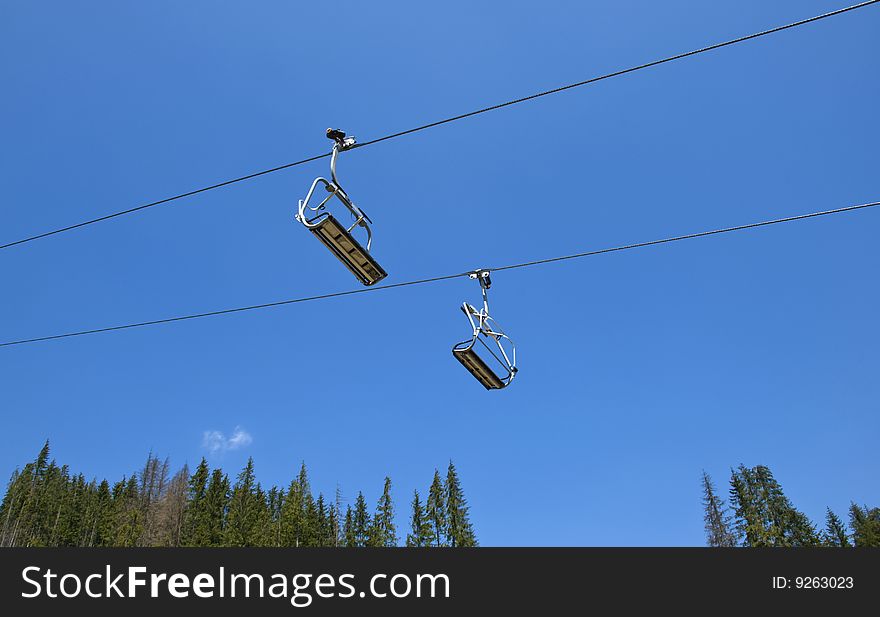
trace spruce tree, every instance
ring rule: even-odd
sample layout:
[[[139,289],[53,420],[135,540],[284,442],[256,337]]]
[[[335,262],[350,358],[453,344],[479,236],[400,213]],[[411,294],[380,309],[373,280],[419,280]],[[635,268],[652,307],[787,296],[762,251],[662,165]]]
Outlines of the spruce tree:
[[[707,545],[711,547],[731,547],[736,546],[736,538],[731,528],[730,518],[723,500],[716,494],[714,486],[709,475],[703,470],[702,479],[705,529],[707,536]]]
[[[215,547],[224,546],[224,536],[228,512],[230,505],[230,483],[227,475],[223,473],[221,469],[216,469],[212,472],[205,497],[205,517],[200,523],[198,537],[203,541],[197,546],[210,546]]]
[[[851,545],[849,538],[844,525],[840,518],[829,508],[826,508],[826,525],[824,533],[824,545],[832,547],[850,547]]]
[[[283,504],[283,493],[277,486],[273,486],[270,490],[267,495],[269,518],[269,530],[267,536],[267,545],[275,547],[282,547],[281,538],[281,511]]]
[[[281,510],[281,542],[283,546],[293,547],[297,547],[301,545],[303,540],[304,518],[302,491],[298,480],[294,478],[289,485]]]
[[[362,493],[360,491],[356,499],[353,521],[354,538],[355,546],[362,547],[368,545],[369,538],[370,518],[367,510],[366,501]]]
[[[731,475],[731,503],[734,508],[738,529],[744,539],[744,546],[757,547],[815,546],[820,544],[819,536],[814,526],[804,514],[795,509],[783,492],[781,485],[777,482],[768,468],[760,465],[750,469],[741,464]]]
[[[182,545],[187,546],[208,546],[207,530],[209,515],[206,497],[210,472],[206,459],[203,457],[189,480],[187,500],[188,504],[184,520],[184,526],[182,534]]]
[[[391,479],[386,477],[384,483],[383,492],[378,501],[377,508],[370,531],[370,540],[369,545],[379,547],[392,547],[397,546],[398,541],[394,519],[394,511],[391,493]]]
[[[349,504],[346,509],[343,527],[343,542],[345,547],[357,547],[357,542],[356,531],[355,527],[353,510]]]
[[[124,547],[136,547],[143,528],[142,511],[140,505],[140,489],[136,475],[131,475],[125,483],[120,495],[115,500],[116,504],[116,536],[113,546]]]
[[[327,531],[326,546],[333,547],[338,546],[339,540],[339,520],[338,508],[334,505],[329,505],[327,511]]]
[[[109,484],[105,478],[99,485],[97,491],[97,506],[96,523],[93,532],[92,540],[89,546],[95,546],[99,547],[112,546],[113,530],[113,523],[112,510],[113,506],[111,490]]]
[[[319,493],[318,499],[316,500],[315,509],[317,514],[315,525],[316,531],[314,541],[314,546],[318,546],[322,547],[329,546],[330,523],[326,505],[323,494]]]
[[[444,486],[444,492],[447,523],[446,530],[447,542],[450,547],[472,547],[477,545],[476,537],[469,519],[469,509],[454,464],[450,461]]]
[[[426,514],[433,531],[435,547],[446,546],[446,527],[447,523],[445,499],[444,494],[444,486],[439,474],[439,471],[435,469],[433,480],[429,490],[426,506]]]
[[[406,547],[427,547],[432,545],[434,538],[433,530],[426,514],[425,508],[420,499],[418,490],[415,490],[411,505],[410,532],[407,536],[406,541]]]
[[[880,508],[873,508],[869,509],[867,506],[861,507],[853,503],[850,507],[850,525],[853,531],[853,542],[856,547],[880,547]]]
[[[224,535],[224,545],[235,547],[252,546],[259,529],[259,519],[258,496],[256,489],[253,459],[249,458],[247,464],[240,473],[232,490]]]
[[[310,493],[304,494],[305,502],[304,522],[305,520],[303,539],[303,546],[312,547],[320,546],[319,540],[320,536],[321,520],[322,514],[318,512],[318,504],[312,497]]]
[[[299,475],[297,480],[301,494],[302,518],[302,524],[300,532],[300,546],[318,546],[317,539],[319,535],[319,518],[315,501],[313,497],[305,463],[302,463]]]

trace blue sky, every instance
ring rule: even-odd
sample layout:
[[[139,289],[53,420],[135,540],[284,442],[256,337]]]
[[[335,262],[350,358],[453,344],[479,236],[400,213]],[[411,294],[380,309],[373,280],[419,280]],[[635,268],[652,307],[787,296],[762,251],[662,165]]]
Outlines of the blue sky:
[[[467,279],[144,329],[0,349],[0,476],[31,459],[47,437],[59,459],[90,476],[117,477],[136,469],[151,448],[178,465],[205,457],[233,474],[253,455],[262,484],[286,483],[305,459],[316,489],[331,495],[338,483],[351,500],[360,488],[374,504],[386,474],[392,475],[401,528],[411,494],[452,458],[460,470],[479,538],[484,545],[700,545],[703,539],[698,477],[704,468],[724,485],[731,466],[768,464],[796,504],[815,520],[854,501],[877,505],[878,414],[877,240],[880,212],[863,212],[494,275],[492,310],[518,344],[521,373],[507,391],[486,393],[448,352],[468,332],[459,303],[478,300],[478,287]],[[0,243],[323,152],[325,127],[338,125],[364,141],[444,117],[839,8],[840,1],[728,2],[443,3],[150,2],[6,3],[0,9]],[[877,200],[879,7],[871,7],[808,26],[345,154],[339,162],[339,179],[375,222],[374,255],[397,282]],[[1,252],[0,338],[8,340],[357,288],[356,280],[292,218],[297,201],[328,162],[322,161]]]

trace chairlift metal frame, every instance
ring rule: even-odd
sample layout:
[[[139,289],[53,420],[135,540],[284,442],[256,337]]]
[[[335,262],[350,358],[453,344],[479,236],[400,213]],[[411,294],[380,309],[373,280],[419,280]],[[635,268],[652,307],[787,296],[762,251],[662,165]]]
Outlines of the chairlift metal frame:
[[[477,280],[481,287],[483,307],[479,310],[467,302],[462,303],[461,309],[467,317],[472,329],[472,338],[454,345],[452,352],[455,357],[487,390],[502,389],[510,385],[517,372],[516,363],[516,351],[514,343],[502,330],[496,321],[489,315],[488,296],[487,292],[491,284],[490,270],[477,270],[468,274],[470,279]],[[501,376],[494,371],[485,360],[476,353],[475,348],[478,342],[487,353],[506,371],[506,375]]]
[[[366,286],[372,285],[386,277],[387,273],[370,254],[372,239],[371,221],[364,211],[354,204],[339,182],[336,173],[336,164],[339,153],[354,147],[356,143],[355,136],[348,136],[340,129],[327,129],[327,137],[334,141],[330,162],[331,180],[318,176],[313,182],[305,198],[300,200],[295,218],[308,229]],[[356,220],[347,228],[325,209],[334,196],[341,202]],[[319,185],[323,185],[329,194],[315,206],[308,205]],[[366,230],[367,238],[365,249],[352,233],[357,226]]]

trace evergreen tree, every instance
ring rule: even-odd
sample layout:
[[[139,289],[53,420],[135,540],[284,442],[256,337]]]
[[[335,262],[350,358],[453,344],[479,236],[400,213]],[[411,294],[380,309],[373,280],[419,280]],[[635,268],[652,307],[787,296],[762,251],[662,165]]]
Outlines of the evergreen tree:
[[[140,489],[136,475],[132,475],[127,481],[123,481],[123,488],[114,500],[116,516],[116,535],[113,546],[122,547],[136,547],[143,528],[142,511],[140,505]]]
[[[731,547],[736,546],[736,537],[731,528],[730,518],[723,500],[717,494],[709,475],[704,471],[702,475],[703,499],[705,528],[707,536],[707,545],[711,547]]]
[[[227,516],[230,505],[230,483],[227,475],[219,469],[215,469],[212,473],[205,496],[205,517],[199,532],[199,538],[204,542],[198,546],[224,546],[224,538]]]
[[[246,546],[262,547],[267,546],[271,546],[272,538],[272,526],[270,506],[268,496],[259,483],[255,487],[253,504],[255,509],[255,525],[252,533]]]
[[[97,489],[96,502],[97,508],[96,517],[89,546],[95,546],[99,547],[112,546],[113,530],[113,506],[111,490],[109,484],[105,478],[99,485]]]
[[[281,510],[283,506],[283,493],[277,486],[273,486],[267,494],[268,508],[270,520],[269,521],[269,529],[267,535],[267,541],[269,546],[278,547],[282,546],[281,539],[281,527],[280,523],[281,517]]]
[[[740,465],[731,475],[731,502],[734,508],[738,529],[743,537],[745,546],[816,546],[821,542],[814,526],[804,514],[796,510],[784,494],[781,487],[766,466],[759,466],[750,469]]]
[[[861,507],[853,503],[850,507],[850,525],[853,531],[853,542],[856,547],[880,547],[880,508],[875,508],[869,509],[867,506]]]
[[[328,508],[327,521],[328,525],[327,532],[326,546],[334,547],[338,546],[339,538],[339,521],[338,508],[334,505],[330,505]]]
[[[239,475],[232,490],[224,533],[224,545],[229,546],[251,546],[258,545],[260,526],[260,499],[255,482],[253,461],[250,457],[245,467]],[[265,501],[261,504],[265,507]]]
[[[316,531],[314,542],[314,546],[330,546],[329,539],[330,531],[329,518],[323,494],[319,494],[318,498],[315,505],[316,515],[315,527]]]
[[[444,492],[447,520],[446,536],[450,547],[472,547],[477,545],[476,537],[469,519],[469,508],[454,465],[450,460],[448,467],[446,481],[444,485]]]
[[[353,534],[355,545],[361,547],[368,545],[369,535],[370,519],[367,510],[366,501],[362,493],[359,491],[356,501],[353,519]]]
[[[434,534],[430,523],[426,514],[425,508],[420,499],[419,493],[415,489],[413,500],[411,504],[412,512],[410,522],[411,530],[406,539],[406,547],[427,547],[431,546],[434,540]]]
[[[301,486],[298,480],[294,478],[289,485],[281,510],[281,519],[280,523],[281,531],[281,542],[283,546],[296,547],[302,544],[304,525],[304,512]]]
[[[203,457],[189,480],[188,493],[187,497],[188,505],[184,519],[184,523],[182,535],[182,546],[209,546],[208,530],[210,518],[207,501],[207,494],[210,471],[206,459]]]
[[[826,508],[826,525],[824,533],[824,545],[834,547],[847,547],[851,546],[844,524],[841,520],[830,508]]]
[[[378,502],[377,507],[369,533],[369,545],[377,547],[392,547],[397,546],[398,541],[394,519],[394,511],[391,493],[391,479],[386,477],[384,483],[383,492]]]
[[[301,491],[302,507],[302,516],[301,514],[302,525],[300,533],[301,545],[311,547],[318,546],[318,539],[320,522],[316,504],[313,497],[305,463],[303,463],[297,480]]]
[[[355,528],[353,511],[351,506],[347,506],[346,511],[343,528],[343,542],[345,547],[356,547],[357,543],[356,532]]]
[[[444,494],[444,486],[439,475],[439,471],[435,469],[434,477],[430,487],[426,504],[426,514],[433,531],[435,546],[446,546],[446,527],[447,523],[445,499]]]

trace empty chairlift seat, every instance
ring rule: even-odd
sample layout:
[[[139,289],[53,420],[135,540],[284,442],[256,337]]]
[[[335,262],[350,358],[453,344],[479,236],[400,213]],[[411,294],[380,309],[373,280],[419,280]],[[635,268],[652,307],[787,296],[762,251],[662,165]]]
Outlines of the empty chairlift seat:
[[[471,338],[455,345],[452,350],[454,356],[487,390],[502,389],[510,384],[517,372],[515,347],[512,341],[502,330],[489,314],[488,305],[487,290],[491,284],[488,270],[479,270],[469,274],[470,278],[479,280],[483,296],[483,308],[479,310],[466,302],[460,307],[467,317],[471,326],[472,334]]]
[[[350,233],[330,213],[324,213],[310,230],[363,284],[369,286],[385,278],[387,274],[384,270]]]

